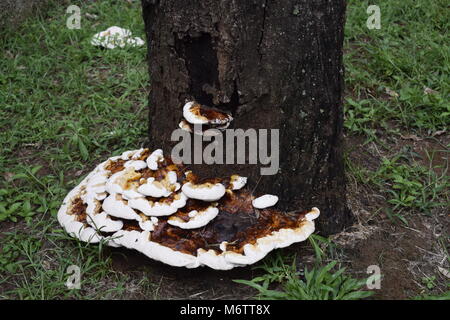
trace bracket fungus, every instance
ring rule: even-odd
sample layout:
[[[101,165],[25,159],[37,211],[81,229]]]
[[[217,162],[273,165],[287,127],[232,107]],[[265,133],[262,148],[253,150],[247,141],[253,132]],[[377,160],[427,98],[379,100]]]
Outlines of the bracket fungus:
[[[194,101],[190,101],[185,104],[183,108],[183,118],[179,124],[179,128],[199,135],[216,135],[216,130],[224,130],[228,127],[233,119],[231,115],[220,110],[202,105]]]
[[[247,178],[234,175],[225,179],[217,178],[202,180],[181,164],[175,164],[159,150],[140,149],[125,152],[120,156],[113,157],[100,164],[67,194],[57,215],[59,222],[70,235],[86,242],[95,243],[102,242],[111,247],[124,247],[137,250],[151,258],[173,266],[192,268],[204,266],[220,270],[226,270],[255,263],[264,257],[272,250],[288,246],[296,242],[304,241],[315,229],[314,221],[319,215],[319,211],[316,207],[308,211],[286,213],[276,209],[275,205],[279,198],[270,194],[255,198],[250,190],[245,187]]]

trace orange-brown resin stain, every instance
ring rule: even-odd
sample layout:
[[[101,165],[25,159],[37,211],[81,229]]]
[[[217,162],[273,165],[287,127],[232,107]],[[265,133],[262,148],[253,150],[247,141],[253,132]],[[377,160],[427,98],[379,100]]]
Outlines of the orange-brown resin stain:
[[[306,211],[298,214],[288,215],[276,210],[270,209],[256,210],[252,207],[250,193],[245,190],[227,196],[219,202],[219,215],[205,227],[187,230],[181,229],[170,225],[164,220],[160,220],[151,235],[151,240],[160,244],[185,253],[196,255],[197,249],[202,248],[206,250],[212,249],[220,254],[219,246],[222,241],[228,241],[227,250],[243,254],[243,245],[256,243],[257,239],[270,235],[273,232],[285,228],[293,229],[300,227],[303,223]]]
[[[194,115],[208,119],[210,121],[218,120],[222,122],[223,121],[228,121],[230,117],[226,114],[212,109],[206,108],[197,103],[190,108],[190,110]]]
[[[137,231],[141,232],[143,231],[140,227],[138,222],[134,220],[119,219],[117,220],[122,220],[123,224],[123,225],[122,229],[126,231]]]
[[[112,161],[108,161],[108,162],[105,166],[105,170],[109,170],[112,174],[116,173],[125,169],[124,165],[126,161],[121,159],[117,159],[119,160]]]
[[[199,200],[191,199],[189,199],[184,207],[179,209],[176,213],[170,216],[171,217],[176,217],[181,219],[186,222],[187,222],[191,219],[189,216],[189,212],[193,211],[194,210],[198,211],[198,212],[206,210],[208,207],[212,206],[212,203]]]
[[[136,160],[141,160],[145,161],[148,157],[150,155],[150,151],[147,147],[141,154],[139,158]]]
[[[80,222],[86,222],[86,218],[87,216],[86,211],[87,205],[83,203],[83,200],[79,196],[73,200],[71,205],[70,212],[69,214],[74,215],[76,216],[76,220]]]
[[[161,181],[166,177],[167,173],[171,171],[175,171],[177,173],[177,177],[180,182],[183,178],[184,179],[183,175],[184,167],[185,166],[181,165],[174,164],[172,160],[168,158],[164,158],[164,160],[160,162],[158,162],[158,169],[156,170],[152,170],[148,168],[143,169],[137,172],[141,173],[142,177],[142,178],[147,179],[151,177],[155,178],[155,181]]]

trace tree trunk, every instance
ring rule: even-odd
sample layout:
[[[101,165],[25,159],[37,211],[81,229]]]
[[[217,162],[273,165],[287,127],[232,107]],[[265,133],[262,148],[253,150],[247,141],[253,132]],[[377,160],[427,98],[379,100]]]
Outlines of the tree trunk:
[[[257,195],[268,193],[279,195],[278,208],[286,211],[303,210],[316,206],[321,210],[317,228],[324,234],[332,234],[341,230],[351,222],[351,214],[347,207],[342,151],[343,114],[342,109],[343,75],[342,55],[345,0],[261,0],[220,0],[185,1],[179,0],[143,0],[143,12],[148,40],[149,62],[152,89],[150,95],[150,147],[162,148],[167,154],[177,142],[171,141],[171,134],[182,118],[182,108],[186,101],[192,100],[233,114],[232,128],[279,129],[280,153],[279,172],[274,175],[260,175],[260,168],[266,166],[250,164],[220,165],[195,165],[195,170],[206,176],[225,176],[235,173],[249,177],[248,187]]]

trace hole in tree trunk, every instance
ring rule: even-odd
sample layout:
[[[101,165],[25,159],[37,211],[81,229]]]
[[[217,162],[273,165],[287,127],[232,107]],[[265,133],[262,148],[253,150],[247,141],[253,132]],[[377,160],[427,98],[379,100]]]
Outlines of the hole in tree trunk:
[[[180,40],[175,34],[175,47],[179,55],[184,58],[189,76],[190,80],[190,85],[189,92],[194,98],[198,102],[205,105],[212,106],[213,104],[213,95],[206,92],[202,89],[206,86],[214,89],[218,84],[218,65],[217,56],[212,44],[211,34],[203,33],[199,36],[194,38],[189,36],[184,37]]]
[[[218,99],[214,97],[220,92],[220,85],[218,75],[218,63],[217,54],[213,44],[213,40],[210,34],[206,33],[202,33],[197,37],[186,36],[180,39],[175,34],[175,48],[177,52],[184,60],[190,81],[189,88],[189,94],[199,103],[207,106],[214,107],[222,111],[230,113],[234,115],[236,110],[239,105],[239,95],[236,81],[234,81],[234,90],[230,97],[229,102],[214,104]]]

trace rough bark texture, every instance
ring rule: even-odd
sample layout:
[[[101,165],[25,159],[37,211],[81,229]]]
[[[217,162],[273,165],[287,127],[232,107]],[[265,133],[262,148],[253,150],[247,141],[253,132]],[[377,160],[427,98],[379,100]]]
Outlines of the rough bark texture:
[[[249,177],[249,187],[255,189],[255,195],[270,193],[280,196],[279,208],[287,211],[308,209],[315,205],[322,211],[317,227],[325,234],[335,233],[351,222],[351,214],[347,207],[341,144],[343,120],[342,103],[343,81],[342,53],[345,0],[258,0],[221,0],[184,1],[180,0],[143,0],[143,11],[148,39],[149,61],[152,88],[150,95],[150,124],[149,131],[151,147],[163,148],[167,153],[175,143],[170,141],[170,136],[182,117],[182,107],[187,99],[230,112],[235,116],[231,128],[280,129],[280,169],[277,175],[260,176],[259,165],[203,165],[196,169],[207,175],[223,176],[236,173]]]

